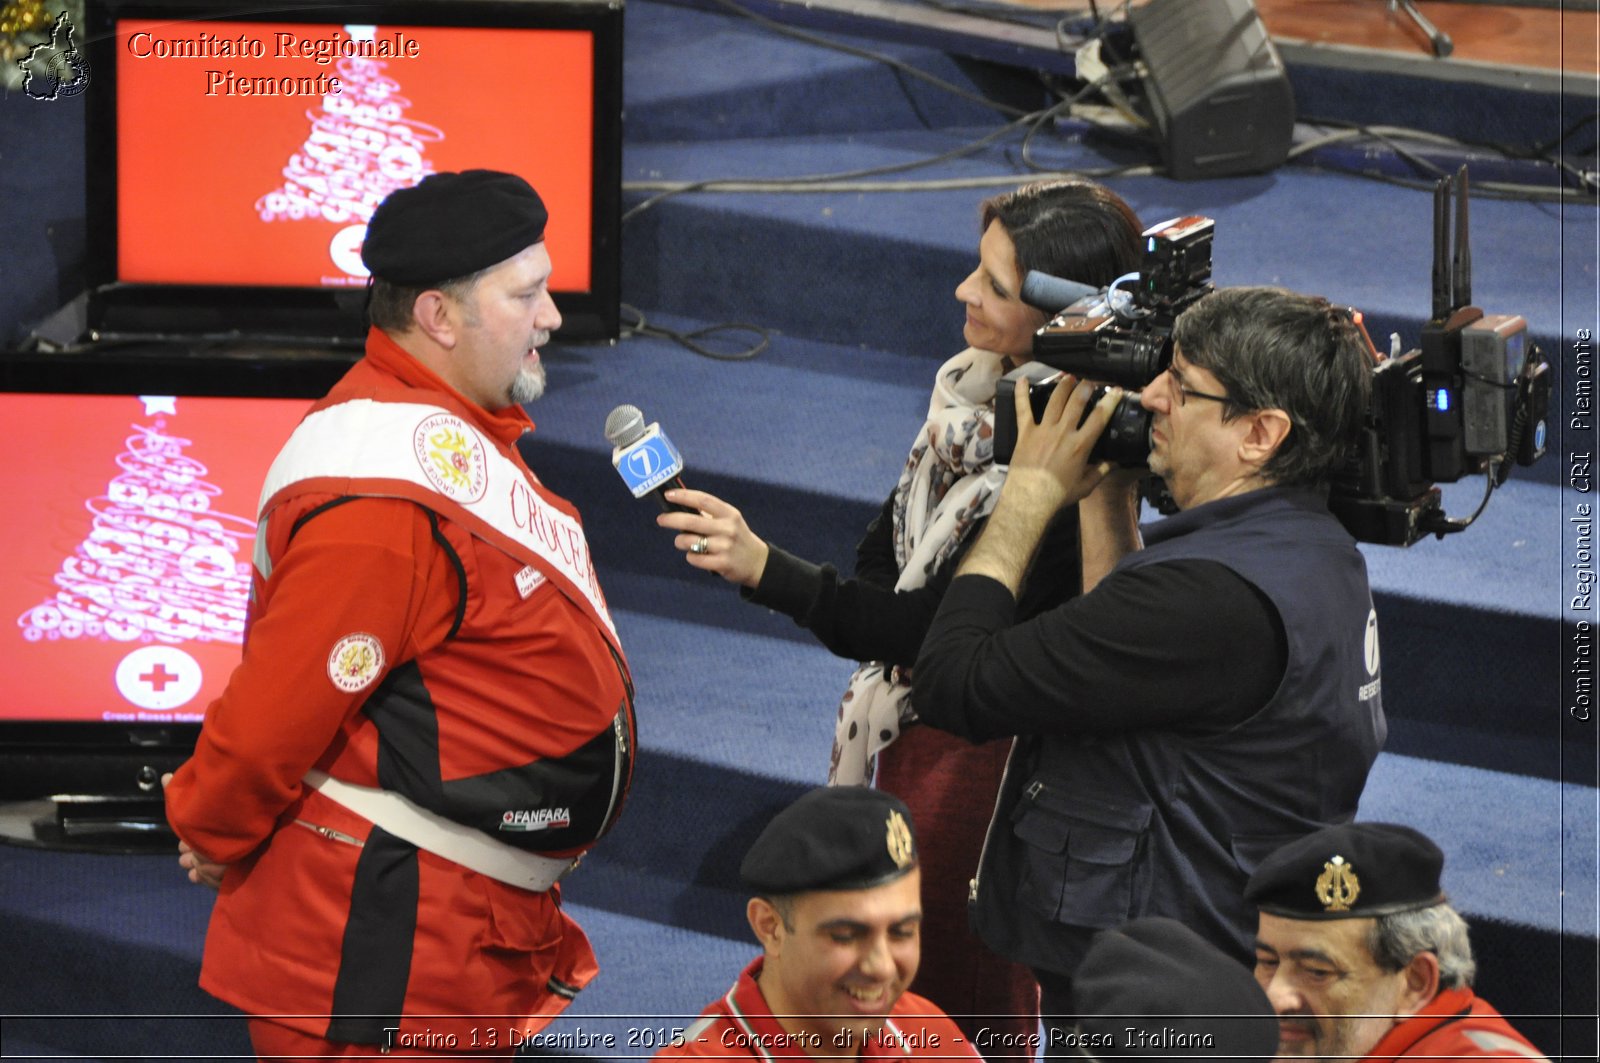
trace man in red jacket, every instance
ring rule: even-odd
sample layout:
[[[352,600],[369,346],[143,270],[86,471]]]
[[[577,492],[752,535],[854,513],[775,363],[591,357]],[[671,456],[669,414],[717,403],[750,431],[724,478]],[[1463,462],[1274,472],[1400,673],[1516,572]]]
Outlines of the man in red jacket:
[[[1545,1061],[1545,1057],[1470,988],[1475,969],[1465,922],[1447,903],[1439,884],[1444,855],[1430,839],[1408,827],[1379,823],[1353,823],[1320,830],[1278,850],[1262,862],[1247,884],[1246,897],[1260,909],[1255,972],[1279,1016],[1279,1059],[1324,1061],[1361,1058],[1388,1063],[1403,1056],[1439,1060],[1491,1057]]]
[[[263,492],[244,655],[222,695],[208,707],[195,755],[168,782],[166,807],[191,878],[220,888],[207,934],[200,985],[248,1014],[258,1055],[295,1058],[452,1052],[508,1055],[519,1038],[548,1023],[594,975],[597,963],[582,930],[560,909],[558,880],[617,819],[630,782],[635,746],[631,680],[576,512],[526,467],[515,442],[534,427],[523,407],[544,389],[539,349],[562,320],[550,296],[545,207],[534,189],[515,175],[480,170],[435,174],[384,199],[370,220],[362,255],[374,278],[366,354],[304,418],[271,466]]]
[[[741,879],[754,895],[747,904],[747,918],[764,951],[721,998],[711,1004],[658,1059],[716,1057],[724,1060],[832,1057],[840,1060],[981,1059],[953,1021],[928,1000],[907,991],[920,962],[921,881],[909,812],[898,797],[858,785],[814,789],[776,816],[757,839],[741,864]]]

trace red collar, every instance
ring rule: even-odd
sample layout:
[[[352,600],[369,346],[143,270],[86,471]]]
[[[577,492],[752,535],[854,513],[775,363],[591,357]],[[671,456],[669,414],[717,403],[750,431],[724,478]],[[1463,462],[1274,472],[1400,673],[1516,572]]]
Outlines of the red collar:
[[[1462,1019],[1472,1012],[1476,997],[1470,988],[1442,990],[1423,1008],[1391,1029],[1372,1049],[1363,1063],[1378,1063],[1405,1055],[1420,1041],[1444,1025]]]
[[[762,1059],[806,1054],[790,1050],[784,1046],[802,1047],[797,1035],[791,1035],[773,1015],[758,982],[764,963],[764,957],[757,956],[744,970],[737,981],[720,1002],[720,1009],[726,1018],[746,1036],[753,1047],[753,1054]]]
[[[462,395],[441,377],[402,347],[382,329],[371,327],[366,340],[366,359],[376,368],[410,386],[437,393],[435,401],[465,417],[506,445],[513,445],[520,436],[534,429],[534,423],[522,407],[514,404],[494,411],[486,410]]]
[[[759,956],[748,965],[734,985],[716,1005],[716,1009],[748,1039],[740,1042],[751,1045],[751,1054],[762,1060],[808,1057],[804,1035],[789,1033],[772,1013],[758,982],[765,959]],[[857,1059],[907,1059],[910,1052],[890,1050],[902,1035],[894,1022],[892,1013],[886,1018],[882,1036],[871,1039]]]

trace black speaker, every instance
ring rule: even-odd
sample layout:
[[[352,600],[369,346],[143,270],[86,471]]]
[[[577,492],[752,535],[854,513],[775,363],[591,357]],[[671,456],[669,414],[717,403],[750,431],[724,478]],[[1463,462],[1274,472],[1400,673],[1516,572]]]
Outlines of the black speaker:
[[[1253,0],[1154,0],[1131,10],[1130,19],[1137,50],[1147,70],[1143,83],[1147,115],[1160,136],[1163,156],[1170,176],[1182,180],[1264,172],[1281,164],[1287,156],[1294,125],[1293,95],[1283,64],[1258,15]]]

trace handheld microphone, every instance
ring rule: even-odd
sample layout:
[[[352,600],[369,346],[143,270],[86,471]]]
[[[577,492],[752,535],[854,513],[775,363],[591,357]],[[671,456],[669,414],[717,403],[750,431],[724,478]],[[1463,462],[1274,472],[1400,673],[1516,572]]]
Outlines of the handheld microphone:
[[[604,429],[605,438],[613,445],[612,463],[636,499],[652,493],[664,511],[697,512],[694,508],[668,502],[663,495],[666,490],[686,487],[681,477],[684,466],[682,457],[657,423],[646,424],[642,412],[635,406],[624,404],[617,407],[608,415]]]

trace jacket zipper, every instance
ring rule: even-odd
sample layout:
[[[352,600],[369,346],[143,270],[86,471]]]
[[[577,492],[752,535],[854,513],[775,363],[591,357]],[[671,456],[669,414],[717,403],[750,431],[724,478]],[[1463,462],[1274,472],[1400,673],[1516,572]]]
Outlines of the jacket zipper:
[[[602,821],[601,834],[609,830],[618,808],[623,787],[624,769],[629,757],[630,747],[628,735],[633,706],[633,686],[629,674],[615,648],[606,640],[607,647],[610,651],[625,687],[624,703],[613,720],[614,744],[613,786],[608,806]]]
[[[978,900],[980,881],[990,839],[999,816],[1001,795],[1006,794],[1006,784],[1013,765],[1018,739],[1013,738],[996,795],[995,803],[980,851],[979,859],[972,878],[969,881],[968,903],[973,906]]]
[[[364,841],[349,834],[334,829],[297,818],[294,823],[304,827],[322,836],[326,839],[346,843],[359,848],[364,847]]]
[[[602,822],[602,830],[608,830],[612,822],[612,817],[616,811],[622,787],[622,781],[628,745],[623,710],[614,717],[613,728],[615,736],[614,751],[613,784],[609,804]]]

